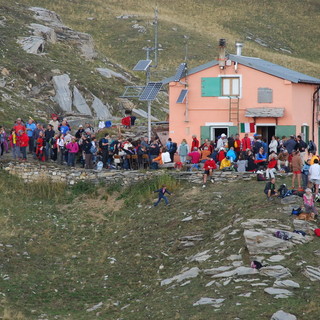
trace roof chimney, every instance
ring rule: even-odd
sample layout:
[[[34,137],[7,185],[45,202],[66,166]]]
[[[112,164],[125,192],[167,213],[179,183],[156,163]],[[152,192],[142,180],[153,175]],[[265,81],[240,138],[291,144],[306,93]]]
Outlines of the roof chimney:
[[[226,61],[226,40],[224,39],[219,39],[219,57],[218,62],[219,60],[219,65],[220,69],[224,69]]]
[[[242,54],[242,50],[243,44],[239,42],[237,42],[235,43],[236,49],[236,54],[237,56],[241,56]]]

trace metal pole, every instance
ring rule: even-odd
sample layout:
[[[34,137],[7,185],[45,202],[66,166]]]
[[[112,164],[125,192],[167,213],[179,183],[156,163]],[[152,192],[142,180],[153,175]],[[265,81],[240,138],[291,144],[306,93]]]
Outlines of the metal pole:
[[[151,101],[148,101],[148,141],[150,144],[151,140]],[[146,84],[148,84],[150,80],[150,67],[149,67],[146,72]],[[147,60],[149,60],[150,54],[150,48],[147,48]]]
[[[151,101],[148,101],[148,140],[150,144],[151,141]]]

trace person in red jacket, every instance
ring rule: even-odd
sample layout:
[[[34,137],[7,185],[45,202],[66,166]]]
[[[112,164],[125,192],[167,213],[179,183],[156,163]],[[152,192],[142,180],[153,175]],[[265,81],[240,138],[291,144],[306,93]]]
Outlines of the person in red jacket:
[[[193,135],[192,137],[191,152],[195,150],[196,147],[198,151],[199,148],[199,144],[200,145],[199,141],[196,136],[197,135]]]
[[[248,149],[252,150],[251,149],[251,139],[249,138],[247,133],[246,133],[244,138],[241,141],[241,149],[242,151],[246,151]]]
[[[213,159],[209,159],[211,160],[207,160],[204,164],[204,169],[203,182],[203,186],[204,188],[207,181],[207,177],[209,176],[212,176],[212,172],[217,168],[216,163]],[[212,182],[214,181],[212,180],[211,180]]]
[[[45,160],[45,149],[46,143],[43,130],[42,132],[41,130],[39,133],[39,136],[36,142],[36,155],[39,160],[44,162]]]
[[[220,150],[218,154],[218,161],[220,164],[222,160],[226,157],[226,153],[224,148],[220,148]]]
[[[126,128],[130,128],[131,126],[131,117],[129,116],[122,118],[121,122],[124,127]]]
[[[18,134],[20,130],[25,131],[26,129],[25,125],[22,122],[21,118],[17,118],[17,121],[16,119],[15,124],[13,128],[15,129],[16,133],[17,134]]]
[[[20,147],[20,151],[22,156],[22,160],[26,161],[27,159],[26,150],[28,146],[29,142],[29,138],[25,131],[20,130],[19,132],[18,139]]]

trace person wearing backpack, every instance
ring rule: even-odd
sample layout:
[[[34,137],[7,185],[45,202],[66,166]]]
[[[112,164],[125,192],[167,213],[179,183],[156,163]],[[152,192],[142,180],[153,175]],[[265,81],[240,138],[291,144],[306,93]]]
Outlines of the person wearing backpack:
[[[183,139],[178,149],[178,153],[180,157],[180,162],[182,162],[184,164],[186,162],[186,158],[190,151],[190,149],[187,143],[186,139]]]
[[[310,166],[310,159],[308,159],[304,164],[302,170],[302,175],[303,189],[306,189],[308,185],[308,178]]]
[[[170,155],[171,162],[174,162],[174,155],[177,151],[177,143],[173,142],[172,143],[169,149],[167,149]]]

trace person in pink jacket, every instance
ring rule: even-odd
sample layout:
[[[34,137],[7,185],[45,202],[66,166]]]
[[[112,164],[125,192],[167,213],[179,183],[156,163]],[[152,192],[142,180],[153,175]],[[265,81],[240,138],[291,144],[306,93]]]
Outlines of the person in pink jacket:
[[[75,166],[75,159],[76,155],[79,151],[79,146],[77,142],[76,141],[75,137],[73,137],[71,142],[69,142],[66,146],[67,151],[68,149],[68,166]]]

